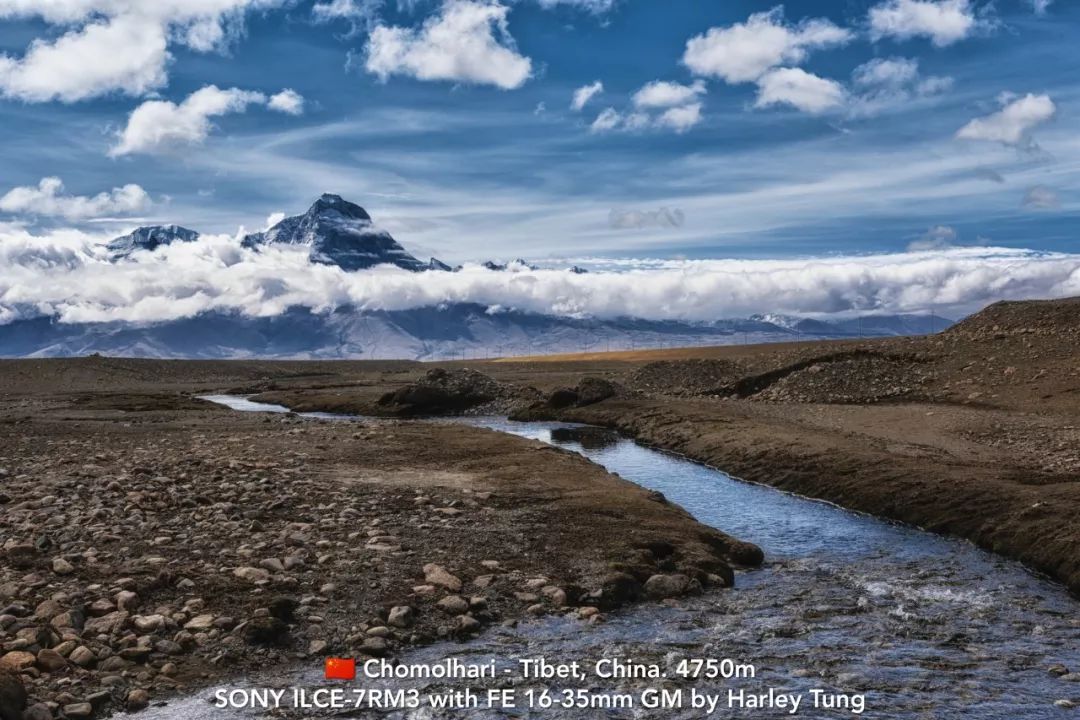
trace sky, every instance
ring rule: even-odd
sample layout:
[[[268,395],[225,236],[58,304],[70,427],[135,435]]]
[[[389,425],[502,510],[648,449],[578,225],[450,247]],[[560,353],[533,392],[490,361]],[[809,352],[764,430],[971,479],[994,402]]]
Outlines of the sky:
[[[14,291],[36,271],[90,262],[69,254],[144,224],[173,223],[225,237],[266,227],[269,218],[301,213],[324,191],[360,203],[413,254],[457,263],[484,260],[579,258],[624,269],[643,258],[688,262],[694,273],[752,260],[775,269],[794,259],[871,257],[906,266],[930,255],[971,264],[972,248],[988,248],[1000,283],[1055,258],[1053,280],[1023,291],[1041,295],[1079,291],[1076,229],[1080,206],[1080,75],[1080,3],[1066,0],[792,0],[782,4],[728,0],[0,0],[0,255],[24,263],[19,275],[0,270],[0,322],[18,304],[55,302]],[[560,307],[593,307],[555,288],[542,301]],[[985,285],[964,307],[1011,294]],[[724,311],[711,303],[699,316]],[[950,275],[934,291],[947,294]]]

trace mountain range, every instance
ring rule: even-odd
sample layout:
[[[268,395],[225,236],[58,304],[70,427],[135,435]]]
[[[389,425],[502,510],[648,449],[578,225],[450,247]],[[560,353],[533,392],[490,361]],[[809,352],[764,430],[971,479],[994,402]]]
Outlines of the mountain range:
[[[478,304],[460,303],[393,311],[361,311],[347,306],[326,313],[296,306],[274,317],[253,317],[231,312],[208,312],[184,319],[145,324],[117,322],[61,323],[48,315],[0,324],[0,357],[56,357],[97,353],[137,357],[172,358],[392,358],[437,359],[700,345],[919,334],[940,331],[953,324],[944,318],[920,315],[891,315],[823,321],[782,315],[759,315],[744,319],[722,319],[706,322],[653,321],[634,318],[600,319],[537,314],[510,309],[497,311]],[[242,246],[255,250],[277,244],[308,247],[311,263],[337,266],[350,273],[387,263],[414,272],[452,272],[457,269],[432,257],[427,263],[413,256],[387,232],[377,227],[365,209],[336,195],[324,194],[304,214],[286,218],[266,230],[242,237]],[[178,225],[146,226],[106,244],[109,261],[124,262],[166,245],[197,241],[200,233]],[[492,271],[536,269],[521,259],[508,264],[489,262],[483,266]],[[587,272],[575,266],[570,272]]]

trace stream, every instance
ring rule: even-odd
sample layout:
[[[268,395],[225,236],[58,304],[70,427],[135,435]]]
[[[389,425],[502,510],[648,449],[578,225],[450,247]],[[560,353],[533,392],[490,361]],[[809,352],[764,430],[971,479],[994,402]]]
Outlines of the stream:
[[[405,653],[402,662],[436,662],[452,655],[465,662],[515,663],[520,656],[588,660],[616,657],[670,664],[683,657],[729,658],[755,666],[755,677],[692,682],[700,690],[727,694],[728,689],[808,693],[813,688],[866,697],[864,717],[909,719],[946,718],[986,719],[1078,717],[1067,701],[1080,699],[1080,604],[1060,586],[969,544],[738,480],[707,466],[637,444],[612,432],[562,423],[519,423],[488,417],[433,421],[478,426],[565,447],[644,487],[659,491],[703,522],[763,548],[767,561],[761,569],[737,574],[736,587],[669,605],[644,605],[608,616],[608,622],[590,627],[577,620],[554,617],[489,630],[469,643],[446,642]],[[345,714],[336,717],[437,718],[449,717],[592,718],[702,718],[705,712],[693,709],[520,710],[515,712],[446,711],[421,709]],[[142,713],[144,718],[209,720],[254,715],[212,708],[208,692]],[[598,693],[639,692],[657,680],[601,680],[591,676],[585,686]],[[739,718],[791,717],[789,709],[742,709],[723,706],[712,717]],[[204,397],[240,411],[288,412],[287,408],[261,404],[230,396]],[[816,718],[852,716],[852,709],[804,707],[798,716]],[[278,683],[319,685],[322,675],[311,670]],[[316,413],[303,415],[324,420],[357,421],[362,419]],[[1048,669],[1059,664],[1074,672],[1063,679]],[[436,681],[414,685],[430,692],[438,689]]]

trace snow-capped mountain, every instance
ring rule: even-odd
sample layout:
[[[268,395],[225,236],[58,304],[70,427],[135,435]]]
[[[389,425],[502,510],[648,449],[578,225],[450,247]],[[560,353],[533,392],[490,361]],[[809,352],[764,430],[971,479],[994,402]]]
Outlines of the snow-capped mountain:
[[[244,247],[257,247],[268,244],[304,245],[310,248],[311,262],[338,266],[347,271],[361,270],[381,264],[392,264],[414,272],[429,269],[429,264],[421,261],[409,253],[387,232],[376,227],[368,213],[361,207],[334,194],[323,194],[305,214],[284,219],[266,231],[247,235],[243,240]]]
[[[198,232],[176,225],[156,225],[140,227],[129,234],[115,239],[108,243],[106,247],[110,260],[117,261],[129,258],[134,252],[143,251],[152,251],[162,246],[169,245],[176,242],[191,242],[196,240],[201,236]]]

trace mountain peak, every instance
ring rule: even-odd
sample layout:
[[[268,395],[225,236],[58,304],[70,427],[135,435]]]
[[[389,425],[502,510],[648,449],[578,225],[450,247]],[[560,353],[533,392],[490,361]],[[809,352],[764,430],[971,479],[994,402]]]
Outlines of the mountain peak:
[[[307,215],[317,215],[329,212],[336,212],[348,218],[371,221],[370,215],[360,206],[345,200],[339,195],[324,192],[315,202],[308,211]]]
[[[162,246],[169,245],[175,242],[189,242],[197,240],[200,236],[198,232],[176,225],[155,225],[138,227],[129,234],[110,241],[106,246],[109,254],[110,259],[114,261],[127,258],[137,251],[152,251]]]
[[[337,266],[347,271],[359,270],[383,264],[392,264],[407,270],[416,271],[427,269],[428,265],[411,255],[387,232],[375,226],[369,214],[360,206],[345,200],[339,195],[327,193],[319,197],[305,214],[286,218],[264,232],[247,235],[242,242],[246,248],[268,244],[304,245],[310,248],[309,256],[312,262]]]

